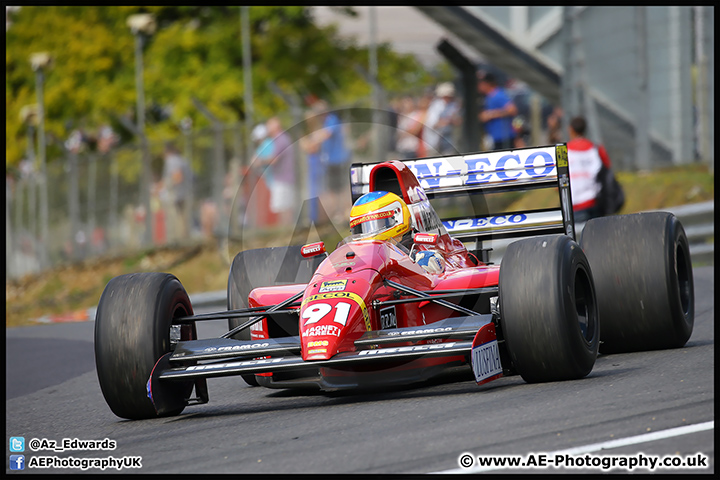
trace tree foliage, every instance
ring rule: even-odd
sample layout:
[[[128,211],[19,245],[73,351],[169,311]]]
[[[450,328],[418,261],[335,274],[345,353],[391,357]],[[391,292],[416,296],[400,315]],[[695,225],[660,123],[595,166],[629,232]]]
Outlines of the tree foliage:
[[[157,31],[146,39],[143,57],[146,110],[146,133],[151,141],[177,136],[181,119],[189,117],[196,127],[208,126],[209,122],[193,104],[193,97],[198,98],[221,122],[237,122],[245,119],[240,7],[160,6],[155,7],[25,6],[12,14],[12,25],[6,33],[6,166],[17,165],[26,149],[26,126],[20,118],[21,108],[36,103],[35,78],[29,60],[31,53],[44,51],[52,55],[54,63],[44,74],[45,120],[48,142],[48,161],[62,157],[62,144],[73,128],[82,128],[91,132],[106,124],[119,125],[116,119],[123,117],[135,122],[136,89],[135,84],[135,39],[126,23],[128,16],[137,13],[153,13],[157,21]],[[369,98],[370,86],[356,71],[355,64],[367,69],[368,51],[349,40],[342,39],[334,27],[315,26],[308,7],[271,6],[250,8],[254,118],[262,119],[289,108],[267,85],[270,81],[301,95],[312,94],[329,99],[338,107]],[[402,92],[431,82],[429,75],[414,58],[393,52],[387,45],[380,45],[378,53],[380,83],[391,92]]]

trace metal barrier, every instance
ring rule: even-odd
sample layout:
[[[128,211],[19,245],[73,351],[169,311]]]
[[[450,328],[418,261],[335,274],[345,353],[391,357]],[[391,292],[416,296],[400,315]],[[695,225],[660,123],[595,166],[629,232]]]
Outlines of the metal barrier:
[[[714,237],[714,200],[706,202],[686,205],[665,209],[662,211],[667,211],[676,215],[682,223],[689,241],[691,257],[694,263],[714,263],[714,240],[710,243],[710,239]]]
[[[672,213],[679,218],[686,232],[690,246],[690,251],[693,263],[714,263],[714,242],[708,242],[714,235],[714,201],[698,203],[666,208],[654,211],[664,211]],[[492,240],[491,246],[493,250],[490,257],[491,261],[497,264],[501,262],[504,251],[513,239]],[[576,234],[578,238],[585,224],[580,222],[576,227]]]

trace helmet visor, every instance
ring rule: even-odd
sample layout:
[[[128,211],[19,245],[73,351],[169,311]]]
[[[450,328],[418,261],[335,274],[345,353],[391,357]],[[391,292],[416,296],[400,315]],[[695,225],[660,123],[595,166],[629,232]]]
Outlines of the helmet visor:
[[[356,218],[351,221],[351,234],[355,235],[359,234],[368,235],[377,234],[387,230],[393,227],[398,223],[393,211],[386,211],[384,212],[375,212]]]

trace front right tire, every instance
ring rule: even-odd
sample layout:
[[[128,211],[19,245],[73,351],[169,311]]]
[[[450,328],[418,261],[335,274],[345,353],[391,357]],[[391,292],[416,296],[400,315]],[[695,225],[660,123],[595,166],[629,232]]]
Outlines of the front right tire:
[[[578,244],[565,235],[531,237],[514,242],[508,246],[501,263],[499,277],[500,325],[513,366],[527,383],[578,379],[587,376],[594,366],[598,351],[600,325],[592,273],[587,258]]]

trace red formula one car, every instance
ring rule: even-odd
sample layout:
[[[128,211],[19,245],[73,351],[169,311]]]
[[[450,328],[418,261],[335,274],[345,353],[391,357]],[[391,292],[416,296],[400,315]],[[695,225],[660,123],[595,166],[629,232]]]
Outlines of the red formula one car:
[[[147,273],[120,276],[109,282],[98,304],[94,346],[99,379],[107,403],[117,416],[134,419],[179,414],[187,405],[208,402],[207,377],[239,375],[249,384],[275,388],[315,387],[326,390],[423,381],[452,369],[471,368],[479,385],[509,374],[520,374],[528,383],[578,379],[590,374],[599,350],[609,352],[678,347],[684,345],[692,332],[694,309],[692,274],[687,238],[679,221],[669,213],[649,213],[593,219],[585,225],[581,242],[575,242],[566,149],[565,145],[351,166],[353,205],[350,234],[328,256],[324,243],[243,251],[233,260],[228,283],[228,311],[196,316],[181,283],[171,274]],[[533,188],[557,188],[557,207],[502,213],[488,211],[484,194]],[[230,330],[220,338],[197,339],[195,325],[197,321],[229,318]],[[500,265],[491,264],[483,240],[523,237],[508,245]],[[432,203],[433,198],[447,211],[470,214],[439,217]]]

